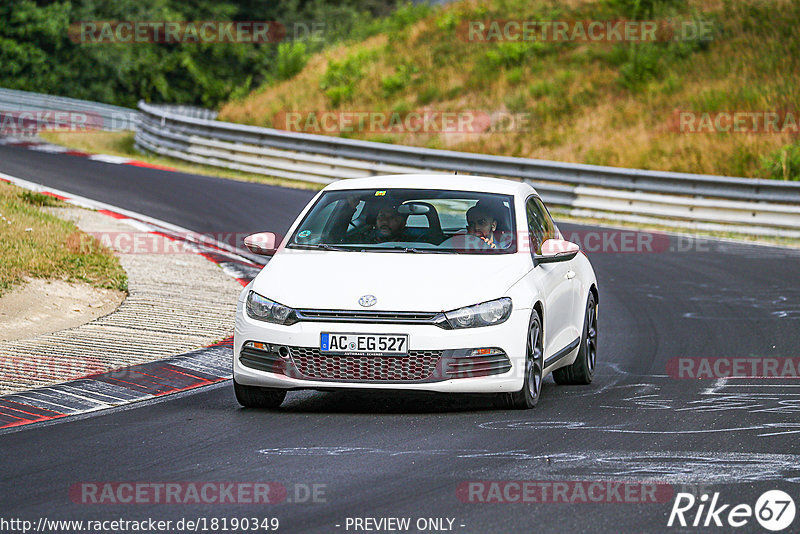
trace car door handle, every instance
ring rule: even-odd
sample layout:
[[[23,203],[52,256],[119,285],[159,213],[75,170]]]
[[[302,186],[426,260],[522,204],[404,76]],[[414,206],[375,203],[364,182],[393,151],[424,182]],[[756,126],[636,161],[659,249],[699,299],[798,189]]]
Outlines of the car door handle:
[[[566,279],[571,279],[575,277],[576,275],[576,273],[574,271],[570,270],[565,274]]]

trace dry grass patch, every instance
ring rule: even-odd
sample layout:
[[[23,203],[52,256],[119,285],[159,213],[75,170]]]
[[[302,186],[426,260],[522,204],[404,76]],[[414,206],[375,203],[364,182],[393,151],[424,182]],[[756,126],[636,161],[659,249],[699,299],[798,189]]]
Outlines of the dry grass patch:
[[[800,110],[800,37],[795,28],[800,16],[800,3],[789,0],[694,0],[658,3],[651,17],[710,21],[715,32],[707,42],[623,44],[603,43],[466,43],[458,36],[459,26],[463,21],[496,19],[581,20],[625,18],[619,11],[625,3],[617,0],[496,0],[456,2],[445,6],[401,31],[390,31],[361,43],[339,47],[315,55],[295,78],[264,88],[222,109],[222,119],[272,127],[275,115],[283,111],[357,111],[474,110],[528,113],[533,120],[530,130],[477,135],[347,133],[348,137],[439,148],[575,162],[722,175],[800,179],[800,139],[790,134],[676,133],[668,129],[675,110],[702,112]],[[324,82],[338,63],[345,62],[359,74],[340,81],[339,98],[331,98]]]
[[[95,287],[127,291],[127,277],[116,256],[92,237],[78,230],[75,225],[41,210],[45,206],[58,206],[62,203],[50,196],[25,190],[0,182],[0,296],[27,277],[85,282]]]

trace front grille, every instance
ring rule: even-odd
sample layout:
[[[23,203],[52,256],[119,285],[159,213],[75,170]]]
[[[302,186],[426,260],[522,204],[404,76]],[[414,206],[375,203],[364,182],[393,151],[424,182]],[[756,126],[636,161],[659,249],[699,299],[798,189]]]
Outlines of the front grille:
[[[332,310],[300,309],[295,311],[297,321],[351,322],[397,324],[447,324],[442,312],[418,312],[384,311],[346,310]]]
[[[298,372],[305,378],[321,380],[384,381],[390,382],[421,381],[430,379],[434,374],[441,359],[442,351],[411,351],[405,356],[357,356],[321,354],[319,348],[290,347],[291,358]]]
[[[373,356],[339,355],[323,354],[317,347],[296,347],[249,341],[244,344],[239,356],[242,365],[258,370],[285,375],[291,378],[338,381],[383,382],[432,382],[450,379],[473,378],[506,373],[511,370],[511,362],[506,353],[499,348],[440,350],[411,350],[407,355]]]

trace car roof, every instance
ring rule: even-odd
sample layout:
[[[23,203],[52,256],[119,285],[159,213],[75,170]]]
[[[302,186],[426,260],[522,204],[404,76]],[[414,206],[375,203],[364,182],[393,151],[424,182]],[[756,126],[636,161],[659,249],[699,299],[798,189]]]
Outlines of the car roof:
[[[435,189],[461,191],[470,191],[525,196],[536,192],[529,183],[505,179],[479,176],[465,175],[435,174],[403,174],[401,175],[389,175],[339,180],[327,186],[325,190],[375,189],[380,188],[393,189],[397,188],[418,189]]]

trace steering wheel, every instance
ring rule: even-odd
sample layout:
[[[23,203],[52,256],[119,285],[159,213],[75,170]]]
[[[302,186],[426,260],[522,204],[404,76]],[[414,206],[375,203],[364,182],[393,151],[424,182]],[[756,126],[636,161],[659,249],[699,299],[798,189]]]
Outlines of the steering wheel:
[[[485,242],[482,238],[469,234],[458,234],[449,238],[440,244],[439,247],[444,248],[448,248],[460,250],[486,250],[491,248],[489,244]]]
[[[359,227],[355,230],[343,236],[340,241],[342,243],[357,243],[371,231],[375,228],[369,224],[365,224]]]

